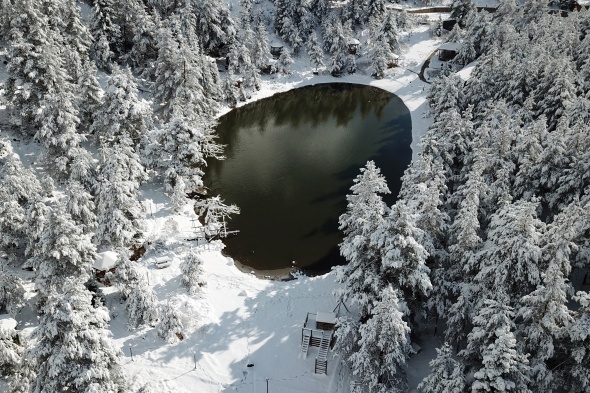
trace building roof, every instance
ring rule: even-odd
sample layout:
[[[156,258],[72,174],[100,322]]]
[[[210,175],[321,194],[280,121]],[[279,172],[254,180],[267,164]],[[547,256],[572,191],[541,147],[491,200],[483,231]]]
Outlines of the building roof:
[[[118,254],[113,251],[106,251],[101,253],[97,253],[97,257],[93,266],[97,270],[105,271],[110,269],[116,266],[118,258]]]
[[[444,50],[455,51],[455,52],[459,50],[462,46],[462,44],[460,43],[451,42],[447,42],[440,45],[439,50]]]
[[[348,41],[348,45],[360,45],[360,41],[358,39],[354,38],[350,38]]]

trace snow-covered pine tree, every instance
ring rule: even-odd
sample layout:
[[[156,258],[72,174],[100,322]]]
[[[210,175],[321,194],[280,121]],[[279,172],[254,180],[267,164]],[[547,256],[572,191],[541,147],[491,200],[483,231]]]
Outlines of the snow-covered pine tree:
[[[568,330],[569,338],[572,344],[571,354],[571,358],[570,362],[573,363],[570,370],[566,371],[564,379],[572,392],[584,392],[590,388],[590,293],[582,291],[578,291],[573,299],[581,306],[574,314],[574,322]]]
[[[307,53],[311,63],[315,68],[316,73],[318,68],[324,65],[323,59],[324,55],[322,48],[319,44],[317,35],[315,31],[313,31],[310,36],[310,38],[307,44]]]
[[[256,54],[254,57],[254,63],[258,69],[265,69],[268,65],[268,61],[271,57],[269,46],[269,41],[268,34],[265,23],[264,19],[259,12],[255,17],[255,28],[253,40],[253,45],[251,49],[252,53]]]
[[[126,248],[121,248],[116,251],[118,255],[117,258],[117,268],[114,274],[109,274],[109,278],[119,291],[122,300],[126,300],[133,289],[140,285],[140,281],[143,280],[143,276],[141,276],[134,262],[130,261],[129,256],[129,252]]]
[[[30,205],[40,196],[41,190],[41,186],[34,173],[23,166],[18,155],[13,152],[11,143],[7,140],[0,138],[0,247],[6,250],[11,250],[7,254],[12,257],[16,257],[18,249],[26,244],[27,236],[27,231],[26,212]]]
[[[337,281],[343,285],[336,292],[341,301],[350,301],[359,307],[361,320],[366,319],[374,303],[377,299],[382,289],[379,255],[380,250],[375,248],[371,238],[376,230],[381,227],[389,210],[382,200],[381,195],[390,193],[385,180],[373,161],[368,161],[365,167],[361,169],[361,173],[354,179],[354,184],[351,188],[352,194],[346,196],[348,203],[346,212],[339,217],[340,230],[344,232],[344,238],[340,246],[340,253],[347,260],[348,264],[335,268]]]
[[[285,74],[290,74],[289,68],[294,62],[289,52],[289,50],[284,47],[281,51],[281,53],[277,63],[277,68],[278,72]]]
[[[456,19],[458,24],[462,25],[466,24],[469,13],[475,11],[475,6],[472,0],[454,0],[452,5],[451,18]]]
[[[386,0],[366,0],[363,5],[362,24],[371,23],[378,23],[383,20],[385,16],[387,11],[386,6]]]
[[[359,328],[359,349],[350,356],[353,374],[359,378],[362,383],[352,385],[350,390],[354,393],[360,393],[365,391],[365,386],[369,386],[369,391],[378,393],[407,391],[407,384],[404,368],[410,352],[410,329],[405,319],[407,312],[405,305],[396,292],[391,286],[387,286],[382,291],[379,299],[372,308],[370,318]]]
[[[191,250],[188,255],[183,261],[180,266],[182,274],[182,278],[181,279],[182,285],[188,287],[189,294],[194,295],[199,293],[200,289],[205,283],[203,280],[203,262],[201,257],[197,251]]]
[[[465,383],[464,368],[462,364],[453,357],[451,347],[447,342],[442,347],[436,349],[437,353],[437,357],[429,362],[431,370],[427,377],[426,376],[418,386],[418,389],[423,393],[456,393],[465,391]]]
[[[114,248],[131,246],[134,242],[136,234],[141,233],[143,226],[143,207],[139,199],[139,184],[146,179],[145,170],[141,164],[138,155],[133,151],[130,139],[122,138],[111,147],[104,147],[100,149],[100,158],[96,184],[94,189],[97,221],[95,236],[97,244],[109,245]]]
[[[471,387],[473,393],[494,391],[501,392],[516,392],[531,393],[528,387],[530,371],[527,356],[518,351],[514,334],[513,312],[511,307],[501,304],[507,302],[507,297],[499,301],[486,299],[483,306],[473,319],[474,327],[468,338],[467,350],[461,351],[460,355],[466,359],[468,367],[475,369],[475,379]]]
[[[425,265],[428,254],[426,250],[418,241],[424,238],[423,231],[416,226],[417,214],[411,210],[403,200],[398,200],[391,208],[388,215],[377,229],[371,236],[371,248],[378,250],[381,263],[378,282],[389,283],[396,289],[400,291],[402,297],[408,304],[410,315],[418,316],[424,314],[424,303],[433,287],[429,277],[430,269]],[[414,325],[414,320],[409,320],[410,326]]]
[[[117,142],[122,138],[132,141],[132,146],[137,146],[142,138],[146,136],[153,128],[153,123],[151,107],[147,101],[139,98],[137,85],[129,68],[121,69],[115,67],[112,74],[108,78],[102,103],[97,109],[91,129],[95,139],[100,145],[110,145]]]
[[[157,327],[158,336],[163,339],[169,344],[173,344],[183,339],[183,325],[180,319],[179,307],[177,303],[173,301],[169,301],[166,305],[162,307],[161,315],[161,319]]]
[[[0,267],[0,313],[6,313],[15,316],[25,304],[25,292],[22,279],[8,270],[8,268],[3,263]],[[1,348],[0,352],[2,352]]]
[[[22,344],[20,342],[20,338],[17,331],[13,328],[0,326],[0,377],[5,378],[13,377],[21,362],[23,350]]]
[[[40,251],[38,247],[40,239],[41,239],[50,209],[47,205],[45,200],[39,196],[32,201],[28,206],[26,210],[26,227],[25,227],[27,246],[26,245],[25,255],[29,257],[37,256]],[[23,267],[31,267],[30,261],[27,261]]]
[[[159,33],[158,48],[158,57],[156,67],[156,81],[154,87],[154,99],[158,104],[157,112],[161,114],[161,118],[165,121],[170,121],[174,112],[180,112],[189,119],[193,116],[212,116],[217,108],[216,98],[220,95],[217,69],[212,69],[213,65],[204,57],[198,45],[190,46],[186,40],[174,38],[170,28],[162,28]]]
[[[393,52],[389,49],[389,45],[387,43],[379,41],[374,42],[374,47],[370,54],[370,68],[371,76],[377,79],[381,79],[385,76],[385,72],[388,68],[393,58]]]
[[[66,189],[67,198],[66,209],[76,223],[87,229],[91,229],[95,227],[97,218],[94,212],[95,206],[92,195],[78,182],[74,181],[70,181]]]
[[[153,325],[158,319],[160,315],[158,304],[158,300],[153,290],[148,286],[146,281],[141,277],[134,285],[135,285],[130,291],[127,297],[127,301],[125,307],[128,320],[128,325],[130,329],[137,328],[146,325]]]
[[[83,130],[89,130],[95,120],[96,115],[100,108],[103,100],[103,91],[97,79],[97,70],[95,64],[89,61],[84,63],[77,83],[78,95],[78,103],[77,107],[80,121],[80,128]]]
[[[90,17],[90,29],[93,39],[93,43],[91,47],[91,54],[98,68],[106,71],[110,71],[114,60],[122,53],[122,40],[120,28],[117,23],[114,0],[95,0]]]
[[[96,258],[96,249],[91,240],[91,234],[85,232],[72,218],[66,210],[65,202],[59,201],[50,210],[38,247],[40,251],[32,257],[33,266],[36,270],[35,285],[40,295],[39,301],[42,303],[48,296],[65,292],[66,277],[74,277],[79,283],[84,283],[90,278],[91,268]]]
[[[192,1],[195,18],[197,22],[195,34],[200,40],[200,47],[208,54],[213,54],[219,51],[219,49],[235,40],[236,32],[236,23],[231,17],[227,4],[221,0],[190,0]]]
[[[48,391],[107,392],[125,392],[128,386],[120,364],[120,351],[111,340],[108,327],[109,313],[104,306],[92,306],[92,296],[76,276],[70,276],[70,279],[63,281],[62,292],[51,292],[42,308],[40,323],[33,333],[34,345],[27,349],[25,356],[34,366],[36,373],[31,385],[31,391],[36,392]]]
[[[512,305],[523,296],[530,293],[541,281],[540,276],[542,269],[540,240],[544,225],[537,217],[537,202],[517,201],[513,203],[505,202],[491,218],[487,233],[487,246],[474,257],[478,266],[475,280],[483,285],[488,293],[481,295],[485,298],[493,298],[495,292],[505,292],[509,297]]]

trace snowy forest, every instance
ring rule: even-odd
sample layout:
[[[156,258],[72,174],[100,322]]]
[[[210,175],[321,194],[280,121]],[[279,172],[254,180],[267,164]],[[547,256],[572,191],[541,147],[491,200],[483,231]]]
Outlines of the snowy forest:
[[[11,392],[135,392],[121,366],[122,352],[110,339],[109,324],[112,315],[102,300],[92,268],[98,252],[116,249],[119,267],[109,278],[118,291],[130,329],[155,325],[158,336],[169,344],[182,338],[182,324],[174,306],[161,306],[134,262],[145,252],[144,224],[145,208],[140,202],[141,187],[148,182],[163,184],[175,212],[192,203],[204,222],[215,223],[240,210],[219,198],[189,199],[202,192],[207,159],[223,159],[223,146],[216,142],[215,125],[221,107],[234,107],[260,89],[265,74],[289,75],[295,57],[304,59],[334,78],[359,71],[381,80],[401,50],[399,36],[419,21],[387,0],[241,0],[229,4],[222,0],[0,0],[0,41],[6,65],[0,138],[0,248],[6,256],[0,274],[0,312],[16,316],[24,306],[24,281],[14,270],[32,270],[38,326],[24,342],[14,329],[0,329],[0,372]],[[590,392],[590,293],[580,290],[590,267],[590,11],[549,14],[545,0],[501,0],[495,12],[478,11],[471,0],[455,0],[450,15],[458,21],[447,40],[463,44],[455,60],[458,66],[477,62],[466,82],[447,68],[427,89],[431,125],[421,143],[421,152],[406,171],[397,203],[388,207],[381,198],[391,191],[375,163],[369,161],[355,180],[339,225],[345,237],[339,249],[348,263],[333,269],[339,286],[334,296],[358,312],[338,318],[335,347],[354,375],[350,392],[407,392],[406,368],[416,337],[434,332],[444,341],[418,389],[425,393],[493,392]],[[182,262],[181,285],[195,295],[203,285],[202,259],[195,251]],[[12,148],[14,135],[38,145],[38,153],[28,166]],[[349,39],[367,31],[362,50],[369,62],[357,65],[358,56],[350,51]],[[285,43],[274,62],[270,51],[273,38]]]

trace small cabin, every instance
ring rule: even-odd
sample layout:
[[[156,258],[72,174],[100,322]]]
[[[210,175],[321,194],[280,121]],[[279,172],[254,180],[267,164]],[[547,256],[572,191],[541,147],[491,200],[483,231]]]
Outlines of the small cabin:
[[[111,251],[105,251],[97,254],[93,267],[97,280],[105,285],[109,283],[105,279],[105,275],[109,272],[114,272],[118,261],[118,253]]]
[[[270,47],[270,51],[272,56],[276,58],[280,57],[282,51],[284,46],[281,43],[273,42]]]
[[[456,56],[459,51],[461,47],[461,43],[450,43],[449,42],[442,44],[438,49],[438,59],[441,61],[447,61],[452,60]]]
[[[360,47],[360,42],[359,40],[355,38],[352,38],[347,41],[348,49],[349,54],[357,54],[358,51]]]

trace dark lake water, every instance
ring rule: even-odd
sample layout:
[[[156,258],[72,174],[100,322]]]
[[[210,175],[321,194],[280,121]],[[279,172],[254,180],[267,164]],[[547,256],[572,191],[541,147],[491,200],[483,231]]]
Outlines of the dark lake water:
[[[338,229],[338,217],[346,211],[346,198],[354,179],[368,160],[374,160],[386,178],[393,195],[384,198],[389,205],[394,202],[399,190],[403,173],[411,161],[411,118],[408,109],[397,96],[379,89],[365,86],[338,83],[309,86],[273,96],[233,110],[219,119],[218,131],[219,142],[226,145],[224,161],[211,161],[204,180],[213,195],[220,194],[225,201],[240,206],[241,214],[233,217],[228,227],[240,231],[238,235],[226,239],[226,253],[242,264],[258,270],[271,270],[298,267],[310,273],[320,273],[346,261],[339,255],[338,245],[342,240],[342,235]]]

